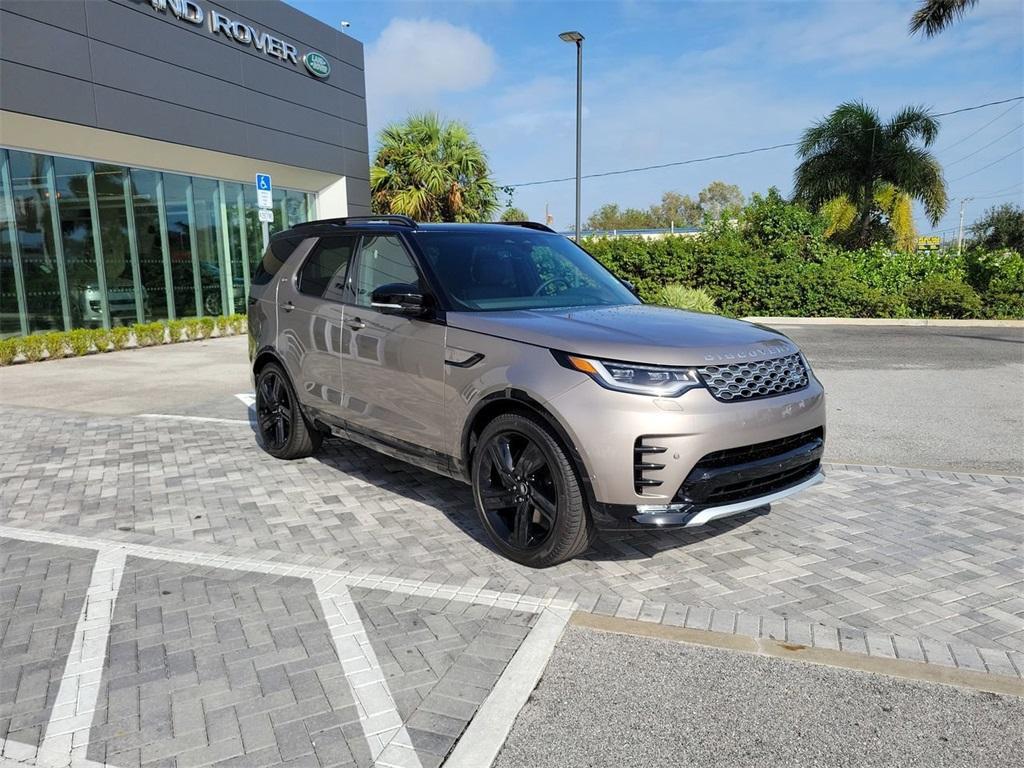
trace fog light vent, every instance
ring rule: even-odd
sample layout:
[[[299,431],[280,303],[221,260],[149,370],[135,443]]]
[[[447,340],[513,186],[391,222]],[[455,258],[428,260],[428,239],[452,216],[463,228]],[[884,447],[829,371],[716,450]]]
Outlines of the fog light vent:
[[[664,469],[665,465],[655,460],[658,456],[666,451],[666,447],[654,445],[647,442],[650,438],[642,436],[635,441],[634,448],[634,485],[637,495],[643,495],[645,489],[657,487],[662,485],[662,481],[645,476],[647,472]]]

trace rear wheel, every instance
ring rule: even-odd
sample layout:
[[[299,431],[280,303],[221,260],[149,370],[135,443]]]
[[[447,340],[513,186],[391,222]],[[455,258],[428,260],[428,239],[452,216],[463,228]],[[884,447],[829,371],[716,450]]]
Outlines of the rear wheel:
[[[263,367],[257,375],[255,404],[257,427],[262,445],[267,452],[278,458],[291,460],[309,456],[319,448],[322,441],[322,435],[307,424],[287,375],[277,364],[270,363]]]
[[[564,448],[547,427],[535,419],[519,414],[502,414],[489,423],[480,435],[472,460],[472,478],[476,508],[484,526],[497,549],[508,558],[533,567],[548,567],[573,558],[586,550],[593,540],[593,528],[579,481]]]

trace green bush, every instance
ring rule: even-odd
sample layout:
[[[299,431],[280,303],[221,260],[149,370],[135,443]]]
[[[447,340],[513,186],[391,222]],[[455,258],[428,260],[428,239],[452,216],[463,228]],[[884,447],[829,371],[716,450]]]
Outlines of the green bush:
[[[714,299],[704,290],[697,288],[689,288],[679,284],[668,284],[660,291],[655,302],[660,305],[673,308],[708,313],[714,313],[717,309]]]
[[[14,360],[18,353],[18,338],[6,338],[0,340],[0,365],[10,365]]]
[[[154,346],[163,344],[165,336],[165,325],[161,322],[151,322],[153,323],[138,324],[133,327],[138,346]]]
[[[247,330],[248,324],[247,315],[236,313],[225,318],[221,327],[224,334],[224,327],[227,326],[232,334],[244,334]]]
[[[168,320],[168,331],[170,343],[175,343],[187,340],[187,332],[188,322],[182,319]]]
[[[93,344],[96,348],[98,352],[106,352],[111,349],[113,342],[113,338],[112,333],[108,330],[100,328],[101,329],[93,329],[89,330],[90,336]]]
[[[118,326],[113,328],[109,332],[112,345],[115,350],[123,350],[128,344],[132,334],[132,328],[125,326]]]
[[[206,339],[210,337],[216,328],[217,322],[215,318],[210,316],[206,316],[198,318],[197,322],[199,333],[201,338]]]
[[[18,338],[18,351],[30,362],[34,362],[42,359],[46,347],[42,335],[38,334],[31,335]]]
[[[942,277],[930,277],[918,284],[910,287],[907,292],[907,300],[911,310],[916,315],[931,318],[973,318],[982,314],[982,301],[972,287],[965,283]]]
[[[73,356],[83,356],[87,354],[91,351],[93,343],[93,336],[92,332],[86,329],[76,329],[63,334],[66,338],[68,346]]]
[[[47,359],[51,360],[62,358],[66,355],[66,341],[64,332],[50,332],[40,335],[42,344],[47,354]]]

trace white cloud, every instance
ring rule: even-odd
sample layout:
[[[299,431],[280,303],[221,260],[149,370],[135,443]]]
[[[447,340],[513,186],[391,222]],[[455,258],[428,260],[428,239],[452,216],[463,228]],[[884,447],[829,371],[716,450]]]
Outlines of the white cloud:
[[[471,90],[488,83],[496,68],[494,51],[482,38],[469,29],[441,21],[425,19],[393,19],[368,48],[365,59],[368,100],[372,123],[415,109],[432,108],[441,94]]]

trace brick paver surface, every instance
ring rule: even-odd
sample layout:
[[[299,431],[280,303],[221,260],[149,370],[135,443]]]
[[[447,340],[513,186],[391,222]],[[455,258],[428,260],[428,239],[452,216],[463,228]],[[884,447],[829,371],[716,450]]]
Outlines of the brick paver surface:
[[[502,559],[486,543],[466,487],[342,441],[328,440],[318,457],[283,463],[262,452],[245,424],[85,416],[6,407],[0,410],[0,526],[156,546],[182,553],[259,559],[308,567],[568,601],[580,610],[922,661],[1020,677],[1024,670],[1024,488],[1020,479],[879,468],[830,467],[826,484],[777,505],[770,514],[729,519],[692,531],[639,533],[605,538],[581,559],[539,572]],[[353,699],[351,675],[330,640],[338,622],[326,616],[310,580],[129,557],[112,619],[108,657],[89,741],[89,758],[124,765],[219,763],[368,764],[372,689]],[[410,745],[420,765],[439,765],[526,635],[535,615],[452,601],[427,606],[420,598],[353,587],[350,592],[405,731],[373,733],[398,751]],[[26,620],[47,628],[74,623],[89,576],[89,553],[0,541],[2,629],[18,648]],[[32,653],[0,678],[0,723],[14,735],[16,719],[28,742],[40,737],[23,702],[43,707],[43,672],[21,687]],[[40,588],[39,606],[20,607],[32,593],[25,589]],[[58,658],[40,667],[51,682]],[[63,597],[57,611],[48,585]]]
[[[79,618],[96,555],[93,551],[36,543],[28,543],[0,538],[0,740],[10,740],[38,746],[51,714]]]

